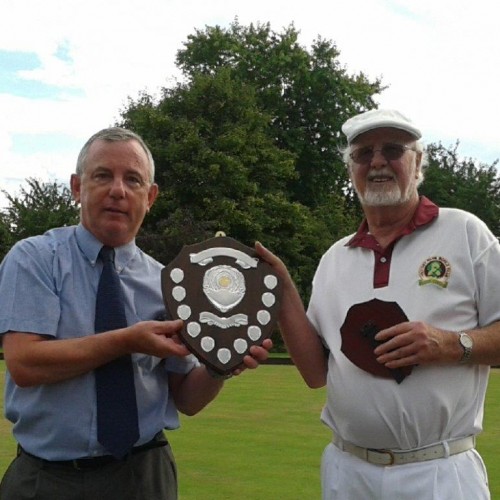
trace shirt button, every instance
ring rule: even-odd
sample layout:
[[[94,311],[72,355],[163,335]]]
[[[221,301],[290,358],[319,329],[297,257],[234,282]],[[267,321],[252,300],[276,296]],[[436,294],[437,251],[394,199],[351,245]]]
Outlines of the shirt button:
[[[381,257],[380,260],[381,263],[386,263],[387,261],[386,257]]]

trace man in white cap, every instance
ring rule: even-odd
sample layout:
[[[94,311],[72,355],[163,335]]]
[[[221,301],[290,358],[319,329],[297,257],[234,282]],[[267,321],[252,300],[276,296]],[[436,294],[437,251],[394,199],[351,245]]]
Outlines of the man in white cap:
[[[417,193],[425,162],[420,130],[400,112],[389,110],[372,110],[348,119],[342,128],[348,142],[344,158],[366,217],[356,233],[339,240],[323,255],[313,281],[313,289],[307,313],[282,261],[258,244],[259,254],[275,266],[285,281],[280,325],[288,350],[307,384],[313,388],[327,385],[327,400],[320,419],[332,429],[332,442],[326,447],[322,460],[322,499],[376,500],[429,499],[477,500],[490,498],[485,467],[475,448],[475,436],[482,431],[483,409],[490,365],[500,363],[500,244],[484,223],[469,212],[439,207]]]

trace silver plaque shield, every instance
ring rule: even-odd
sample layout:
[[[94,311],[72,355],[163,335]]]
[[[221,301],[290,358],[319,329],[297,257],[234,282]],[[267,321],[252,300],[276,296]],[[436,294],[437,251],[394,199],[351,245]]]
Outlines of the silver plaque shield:
[[[255,250],[229,237],[219,236],[200,243],[184,247],[179,254],[162,272],[162,286],[164,301],[173,319],[180,318],[185,322],[180,337],[194,355],[212,369],[221,374],[228,374],[240,364],[252,345],[259,344],[271,335],[276,325],[281,293],[281,284],[271,266],[257,257]]]

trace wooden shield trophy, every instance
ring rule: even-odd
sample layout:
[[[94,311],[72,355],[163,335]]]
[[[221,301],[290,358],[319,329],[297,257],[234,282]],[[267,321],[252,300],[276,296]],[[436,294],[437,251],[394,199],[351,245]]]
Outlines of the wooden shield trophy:
[[[277,321],[281,291],[281,283],[270,265],[258,258],[255,250],[242,244],[236,240],[225,236],[217,236],[198,244],[185,246],[174,260],[162,270],[162,290],[165,303],[173,319],[182,319],[184,323],[180,336],[190,351],[203,363],[218,374],[227,375],[240,365],[252,345],[259,345],[271,335]]]

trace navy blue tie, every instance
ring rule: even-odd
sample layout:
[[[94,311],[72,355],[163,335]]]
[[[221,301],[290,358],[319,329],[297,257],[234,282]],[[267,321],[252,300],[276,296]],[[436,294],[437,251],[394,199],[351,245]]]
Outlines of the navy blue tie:
[[[123,458],[131,449],[139,437],[137,408],[132,361],[130,354],[111,361],[95,370],[97,405],[97,434],[98,440],[115,458]],[[120,281],[114,266],[114,249],[104,246],[98,255],[104,264],[98,287],[96,302],[95,327],[96,333],[127,327],[122,291]]]

